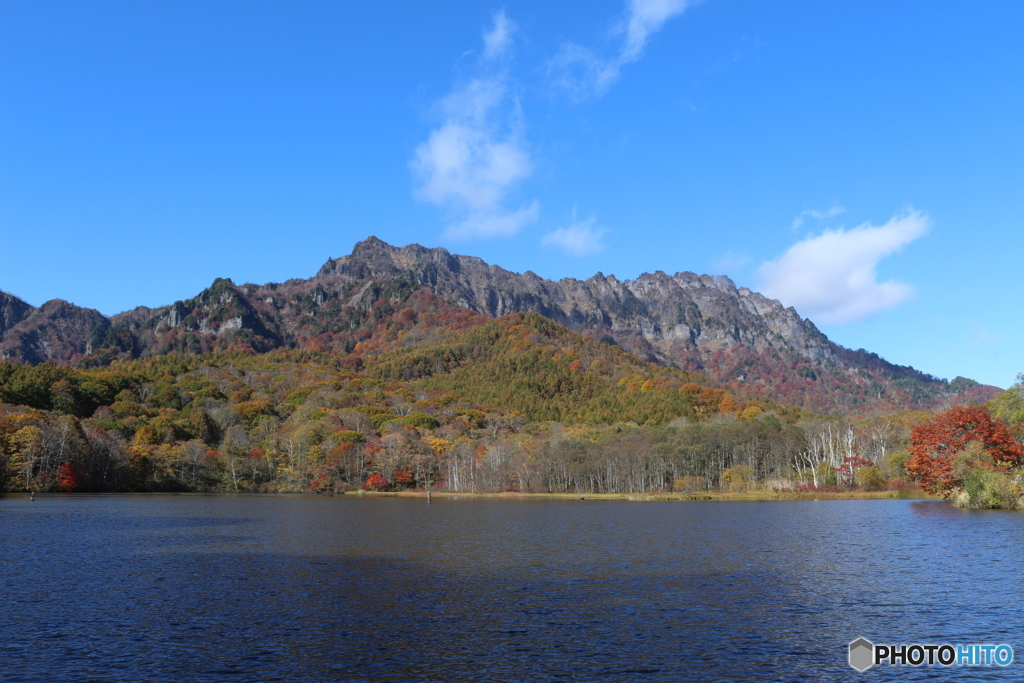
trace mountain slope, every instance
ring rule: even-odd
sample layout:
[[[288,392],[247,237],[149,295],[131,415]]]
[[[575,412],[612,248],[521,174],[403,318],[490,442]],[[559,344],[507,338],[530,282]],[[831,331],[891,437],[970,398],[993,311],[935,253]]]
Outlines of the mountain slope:
[[[521,413],[529,420],[574,423],[609,423],[627,421],[639,423],[662,424],[679,417],[696,420],[716,412],[740,412],[746,407],[722,390],[699,385],[707,380],[697,374],[644,362],[614,346],[598,343],[537,314],[509,314],[445,340],[382,354],[368,366],[369,374],[381,380],[414,382],[428,390],[449,393],[483,405],[496,406]]]

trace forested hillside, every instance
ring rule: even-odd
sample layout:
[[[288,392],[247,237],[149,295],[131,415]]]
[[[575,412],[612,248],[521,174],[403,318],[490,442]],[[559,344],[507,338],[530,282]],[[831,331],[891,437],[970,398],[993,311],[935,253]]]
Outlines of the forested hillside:
[[[283,491],[341,492],[354,489],[391,490],[425,487],[452,491],[625,492],[775,489],[848,487],[881,488],[902,486],[904,450],[911,427],[929,415],[909,412],[863,421],[826,420],[787,407],[729,392],[700,376],[640,360],[616,346],[600,344],[535,314],[511,315],[449,333],[443,340],[402,348],[401,339],[418,331],[415,323],[379,338],[381,354],[355,348],[351,354],[282,350],[256,353],[250,349],[198,354],[175,353],[92,368],[0,363],[0,473],[4,490],[71,491]]]
[[[718,412],[756,414],[764,411],[759,402],[742,403],[722,389],[705,386],[708,380],[700,375],[641,361],[618,347],[600,344],[536,314],[512,314],[442,341],[387,353],[376,358],[368,370],[379,379],[414,381],[424,388],[465,397],[475,402],[514,410],[535,421],[555,421],[572,424],[606,424],[621,422],[658,425],[679,418],[696,421]]]

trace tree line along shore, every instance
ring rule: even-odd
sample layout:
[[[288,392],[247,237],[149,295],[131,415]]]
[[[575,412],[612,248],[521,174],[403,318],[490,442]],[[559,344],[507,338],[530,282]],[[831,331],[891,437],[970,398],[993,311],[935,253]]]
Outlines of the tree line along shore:
[[[325,353],[280,350],[261,355],[241,351],[189,356],[172,354],[94,368],[0,363],[0,482],[4,491],[345,493],[354,492],[522,493],[688,499],[911,496],[917,487],[966,507],[1020,507],[1024,400],[1020,383],[985,406],[955,406],[939,413],[907,411],[861,419],[816,416],[760,399],[743,399],[679,371],[638,363],[582,359],[573,349],[524,347],[534,366],[514,370],[533,382],[510,384],[495,369],[490,380],[496,395],[513,390],[524,394],[491,403],[468,399],[432,375],[402,380],[394,359],[354,370],[343,358]],[[569,421],[562,407],[576,403],[603,419]],[[473,374],[477,398],[486,397],[488,378]]]

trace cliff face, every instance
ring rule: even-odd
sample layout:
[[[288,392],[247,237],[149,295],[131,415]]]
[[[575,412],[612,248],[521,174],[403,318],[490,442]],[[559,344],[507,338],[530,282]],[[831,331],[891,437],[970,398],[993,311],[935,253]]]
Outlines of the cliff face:
[[[729,278],[682,272],[671,276],[660,271],[624,281],[599,273],[584,281],[569,278],[554,282],[530,272],[516,274],[473,257],[454,255],[441,248],[428,249],[417,245],[395,248],[373,237],[357,244],[351,255],[327,261],[315,278],[327,285],[365,281],[376,278],[408,278],[448,303],[494,317],[517,312],[532,311],[596,338],[606,337],[650,359],[669,364],[693,363],[692,352],[706,356],[720,349],[743,347],[759,352],[770,349],[792,352],[816,362],[835,359],[834,345],[808,320],[800,318],[796,311],[746,288],[737,288]]]
[[[435,341],[508,313],[534,312],[599,341],[617,344],[643,359],[703,373],[741,394],[759,395],[824,413],[865,413],[904,408],[935,408],[954,401],[987,400],[1000,390],[960,378],[948,383],[908,367],[897,366],[863,350],[853,351],[836,345],[796,311],[720,276],[657,272],[626,281],[599,273],[586,280],[548,281],[531,272],[514,273],[471,256],[453,255],[443,248],[394,247],[372,237],[357,244],[350,255],[328,260],[313,278],[261,285],[239,285],[221,278],[195,297],[155,309],[141,307],[107,319],[97,312],[54,300],[35,310],[12,295],[0,294],[0,357],[32,363],[47,361],[104,364],[116,359],[171,352],[198,353],[230,347],[258,352],[284,347],[348,353],[367,362],[379,351]]]

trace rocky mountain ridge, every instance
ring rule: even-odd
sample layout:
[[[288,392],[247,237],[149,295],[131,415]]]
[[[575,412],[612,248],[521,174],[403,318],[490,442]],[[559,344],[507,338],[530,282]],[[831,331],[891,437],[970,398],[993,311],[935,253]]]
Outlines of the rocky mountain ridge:
[[[55,300],[35,309],[9,294],[0,299],[0,357],[31,363],[46,361],[89,365],[174,351],[194,353],[226,348],[247,348],[257,352],[283,347],[341,352],[369,361],[377,351],[429,342],[509,313],[534,312],[601,342],[616,344],[645,360],[703,373],[737,392],[767,397],[824,413],[849,412],[867,413],[904,408],[932,408],[956,401],[986,400],[999,391],[962,378],[947,382],[907,367],[893,365],[868,352],[839,347],[794,310],[747,288],[737,288],[729,278],[682,272],[670,275],[660,271],[625,281],[599,273],[586,280],[546,280],[531,272],[517,274],[472,256],[455,255],[442,248],[394,247],[372,236],[356,245],[350,255],[329,259],[313,278],[261,285],[238,285],[220,278],[194,298],[154,309],[142,307],[107,318],[95,311]]]
[[[415,244],[397,249],[373,237],[356,245],[351,255],[327,261],[315,278],[326,283],[367,281],[376,278],[410,278],[446,302],[492,317],[524,311],[534,312],[594,337],[601,331],[615,341],[660,363],[677,364],[687,351],[710,352],[739,345],[761,352],[767,349],[790,350],[816,362],[834,358],[833,344],[808,320],[800,318],[796,311],[746,288],[739,288],[727,277],[681,272],[671,276],[660,271],[624,281],[599,273],[584,281],[568,278],[551,282],[529,271],[520,275],[489,264],[476,257],[453,255],[443,248],[428,249]]]

